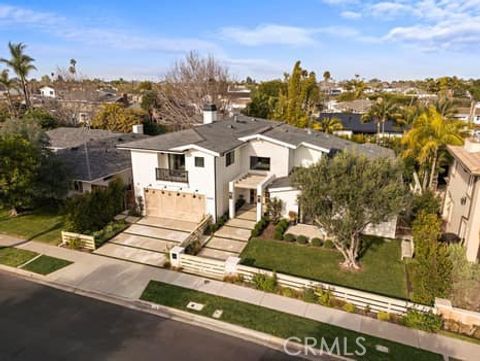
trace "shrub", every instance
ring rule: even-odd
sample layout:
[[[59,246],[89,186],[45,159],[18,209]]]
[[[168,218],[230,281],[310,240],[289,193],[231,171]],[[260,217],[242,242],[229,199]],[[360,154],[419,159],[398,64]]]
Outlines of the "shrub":
[[[100,246],[124,230],[128,225],[125,220],[120,220],[118,221],[114,221],[107,224],[102,230],[92,233],[95,239],[96,248]]]
[[[281,215],[283,206],[283,202],[281,199],[275,198],[271,198],[273,199],[270,199],[267,205],[267,213],[274,224],[276,224],[279,222]]]
[[[113,220],[115,216],[124,209],[124,202],[125,188],[121,180],[114,180],[106,189],[96,189],[91,192],[74,196],[67,199],[65,206],[65,219],[66,229],[70,231],[87,234],[100,230]]]
[[[321,289],[317,291],[318,299],[318,301],[321,305],[326,306],[331,306],[333,302],[335,299],[330,290],[326,289]]]
[[[298,292],[290,288],[286,287],[285,287],[281,289],[281,294],[284,296],[292,298],[299,298],[299,296]],[[303,297],[303,292],[302,295]]]
[[[272,277],[269,276],[265,274],[258,273],[253,276],[252,281],[257,289],[268,292],[275,292],[275,291],[277,287],[277,280],[275,272]]]
[[[429,332],[437,332],[441,329],[442,325],[442,320],[441,316],[433,314],[432,312],[427,312],[427,313],[414,310],[409,310],[405,316],[403,317],[402,322],[405,326],[414,328]]]
[[[235,210],[238,211],[245,203],[245,199],[242,197],[240,197],[240,199],[239,197],[235,203]]]
[[[333,249],[335,247],[333,241],[332,241],[328,239],[323,243],[323,247],[327,249]]]
[[[274,238],[277,240],[282,240],[285,232],[289,225],[289,224],[288,220],[284,219],[281,219],[277,224],[275,227],[275,229]]]
[[[309,238],[303,235],[298,235],[296,241],[300,244],[307,244],[309,239],[307,239]]]
[[[251,237],[256,237],[260,236],[266,227],[267,227],[269,222],[268,221],[265,217],[262,217],[260,221],[257,222],[251,232]]]
[[[295,242],[296,240],[296,236],[290,233],[283,235],[283,239],[288,242]]]
[[[185,249],[185,253],[191,255],[195,255],[199,253],[202,248],[201,242],[198,240],[194,240],[194,241],[187,245],[187,246]]]
[[[311,303],[313,303],[317,302],[317,295],[315,294],[315,290],[311,288],[305,288],[303,292],[303,301]]]
[[[322,246],[323,242],[320,238],[316,237],[315,237],[311,239],[311,245],[317,247],[318,247]]]
[[[353,304],[349,303],[345,303],[343,306],[343,310],[350,313],[354,313],[356,309],[356,306]]]
[[[377,314],[377,319],[383,321],[390,321],[391,317],[390,313],[383,311],[379,311]]]
[[[69,248],[73,249],[78,250],[82,248],[83,248],[83,243],[81,239],[77,237],[78,238],[71,239],[67,244],[68,248]]]
[[[163,267],[167,269],[170,269],[171,267],[171,262],[167,260],[167,261],[164,262]]]

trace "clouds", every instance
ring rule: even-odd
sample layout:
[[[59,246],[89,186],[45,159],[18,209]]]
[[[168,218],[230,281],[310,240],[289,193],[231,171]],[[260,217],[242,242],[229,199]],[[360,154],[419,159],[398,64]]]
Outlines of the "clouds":
[[[242,45],[251,46],[276,45],[285,45],[298,47],[301,46],[310,46],[319,43],[319,36],[323,35],[335,37],[353,37],[358,35],[358,32],[353,28],[342,26],[334,26],[310,28],[303,27],[287,26],[275,24],[264,24],[253,28],[237,27],[228,27],[220,29],[220,33],[223,38],[230,40]]]
[[[315,43],[314,35],[315,31],[312,29],[290,26],[271,24],[265,24],[250,29],[243,27],[226,27],[220,30],[221,36],[234,41],[240,44],[250,46],[269,45],[273,44],[280,45],[307,45]]]
[[[395,24],[384,33],[375,35],[378,41],[385,42],[395,42],[415,46],[424,51],[449,50],[460,51],[480,42],[480,0],[403,0],[355,2],[328,0],[328,3],[341,8],[340,15],[348,19],[359,19],[355,14],[362,14],[362,18],[371,17],[377,21]]]
[[[178,52],[186,52],[194,49],[208,51],[218,51],[217,45],[212,42],[196,38],[184,38],[153,36],[147,36],[130,31],[108,27],[92,26],[87,26],[73,20],[57,14],[49,12],[36,11],[31,9],[16,6],[0,4],[0,26],[6,27],[19,26],[24,26],[35,29],[38,29],[56,37],[85,44],[124,50],[139,50],[158,51],[175,53]]]

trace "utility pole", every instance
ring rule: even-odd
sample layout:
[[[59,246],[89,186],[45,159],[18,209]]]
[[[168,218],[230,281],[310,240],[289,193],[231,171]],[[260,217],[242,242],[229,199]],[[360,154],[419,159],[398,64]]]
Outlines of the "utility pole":
[[[91,172],[89,156],[88,149],[88,144],[87,146],[88,140],[88,135],[90,128],[89,124],[86,122],[85,122],[83,127],[84,135],[84,143],[85,155],[87,167],[87,171],[89,180],[91,179]]]

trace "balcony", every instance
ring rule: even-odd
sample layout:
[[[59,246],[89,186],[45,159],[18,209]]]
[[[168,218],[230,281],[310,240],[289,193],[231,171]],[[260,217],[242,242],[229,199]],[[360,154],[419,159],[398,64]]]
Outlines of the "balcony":
[[[160,181],[179,182],[184,183],[188,183],[188,172],[189,171],[164,168],[156,168],[156,180]]]

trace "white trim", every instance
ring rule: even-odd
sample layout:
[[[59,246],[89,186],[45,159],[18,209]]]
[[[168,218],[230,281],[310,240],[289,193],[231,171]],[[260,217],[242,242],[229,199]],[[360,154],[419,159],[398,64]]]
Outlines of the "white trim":
[[[311,148],[315,150],[318,150],[326,153],[330,153],[330,149],[325,148],[311,144],[306,142],[302,142],[301,144],[300,142],[300,146],[303,146]]]
[[[178,146],[180,147],[171,148],[172,151],[183,151],[187,150],[192,149],[206,153],[210,155],[219,157],[220,155],[220,153],[212,151],[194,144],[187,144],[189,145]]]
[[[271,188],[269,187],[267,188],[270,193],[282,192],[289,191],[294,191],[298,190],[297,188],[290,186],[286,186],[288,187],[283,187]]]
[[[252,140],[263,140],[268,142],[286,147],[290,149],[296,149],[297,147],[293,145],[289,144],[261,134],[254,134],[252,135],[251,135],[239,138],[238,139],[245,142]]]

